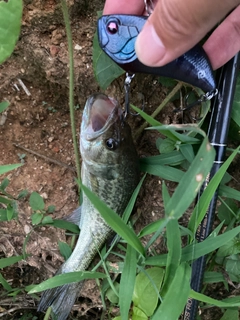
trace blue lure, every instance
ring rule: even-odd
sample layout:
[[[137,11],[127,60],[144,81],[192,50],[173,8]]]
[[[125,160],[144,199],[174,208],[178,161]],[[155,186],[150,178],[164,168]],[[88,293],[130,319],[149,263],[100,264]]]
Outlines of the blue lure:
[[[135,73],[145,73],[169,77],[188,83],[201,89],[205,92],[212,93],[216,88],[216,83],[214,77],[212,68],[208,58],[203,48],[199,45],[194,46],[193,48],[178,58],[162,67],[150,67],[143,64],[137,58],[135,50],[135,42],[138,35],[142,29],[148,17],[144,16],[124,15],[104,15],[98,21],[98,38],[100,46],[105,53],[123,69],[128,72]]]

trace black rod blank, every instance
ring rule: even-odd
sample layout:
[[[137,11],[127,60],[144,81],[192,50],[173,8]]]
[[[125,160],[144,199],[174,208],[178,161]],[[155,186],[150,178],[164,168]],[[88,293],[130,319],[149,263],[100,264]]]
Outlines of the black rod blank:
[[[216,155],[214,163],[210,173],[203,186],[202,191],[204,190],[213,176],[219,169],[224,160],[228,134],[231,116],[232,106],[235,91],[237,75],[240,63],[240,53],[238,53],[226,64],[219,70],[218,77],[218,93],[213,100],[212,107],[212,112],[208,129],[208,136],[210,142],[216,151]],[[197,231],[196,239],[199,243],[208,237],[212,230],[214,220],[218,191],[216,191],[211,201],[206,214],[202,222]],[[192,263],[192,267],[191,288],[195,291],[200,292],[202,287],[203,277],[206,264],[206,256],[203,256]],[[191,298],[189,298],[186,305],[184,315],[184,320],[195,320],[197,313],[198,305],[198,301]]]

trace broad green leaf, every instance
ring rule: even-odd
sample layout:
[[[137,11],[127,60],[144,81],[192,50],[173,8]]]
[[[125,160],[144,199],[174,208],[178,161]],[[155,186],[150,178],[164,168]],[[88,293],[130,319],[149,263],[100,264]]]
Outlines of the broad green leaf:
[[[53,222],[53,221],[52,217],[48,215],[49,216],[44,216],[41,223],[44,224],[52,224]]]
[[[67,284],[69,283],[78,282],[88,279],[92,279],[105,278],[107,277],[104,273],[87,271],[79,271],[77,272],[73,272],[57,275],[37,285],[27,293],[31,294],[39,292]]]
[[[224,258],[228,256],[229,256],[240,253],[240,239],[237,237],[236,237],[232,239],[219,248],[215,258],[216,262],[221,264],[223,259]]]
[[[202,184],[206,178],[212,166],[214,159],[215,155],[215,151],[208,142],[207,138],[204,138],[201,146],[194,160],[191,164],[188,170],[184,175],[178,185],[173,195],[165,208],[166,215],[175,219],[179,219],[189,206],[195,198]]]
[[[4,111],[6,108],[7,110],[7,107],[11,104],[7,101],[2,101],[4,102],[0,102],[0,113]]]
[[[21,0],[8,0],[8,2],[0,1],[0,65],[10,56],[14,49],[16,43],[18,39],[20,32],[23,4]]]
[[[4,197],[0,196],[0,203],[5,204],[11,204],[12,200],[9,199]]]
[[[234,200],[229,198],[227,198],[218,208],[218,219],[219,217],[220,221],[224,221],[225,226],[226,225],[229,225],[231,222],[234,216],[234,213],[237,212],[238,208],[238,207]]]
[[[221,318],[220,320],[239,320],[239,313],[238,309],[227,309],[224,314]]]
[[[181,144],[179,147],[180,151],[186,160],[191,164],[194,159],[195,155],[193,150],[193,146],[190,144]]]
[[[110,302],[114,304],[118,304],[119,300],[119,296],[117,296],[113,290],[111,289],[113,288],[109,288],[106,292],[106,296]],[[119,292],[119,284],[118,282],[114,282],[114,286],[117,292]]]
[[[211,252],[217,249],[232,239],[240,233],[240,226],[239,226],[235,228],[222,234],[215,237],[210,237],[210,236],[205,240],[199,243],[193,244],[187,246],[182,249],[182,255],[181,262],[189,261],[194,260]],[[167,254],[163,254],[156,256],[150,257],[145,260],[145,264],[148,265],[161,266],[165,266],[167,262]]]
[[[26,190],[21,190],[18,195],[17,198],[19,200],[27,196],[28,195],[28,191]]]
[[[67,243],[60,241],[58,241],[58,244],[61,255],[65,258],[63,259],[67,260],[69,258],[72,253],[72,249],[71,248]]]
[[[174,219],[169,221],[166,227],[167,237],[167,243],[168,253],[167,258],[166,273],[164,281],[163,290],[162,288],[161,294],[164,296],[166,293],[173,280],[174,276],[179,265],[181,260],[181,239],[178,221]]]
[[[221,184],[219,188],[219,194],[220,196],[229,198],[234,199],[238,201],[240,201],[240,191],[232,188],[228,186],[224,185]]]
[[[173,140],[169,138],[166,138],[165,140],[164,138],[159,146],[159,150],[161,154],[164,154],[172,152],[175,148],[176,146],[176,142]]]
[[[177,82],[176,80],[171,78],[165,77],[161,77],[163,76],[159,77],[158,81],[165,87],[172,87],[176,86]]]
[[[126,241],[137,251],[144,256],[145,256],[145,251],[142,245],[142,244],[134,232],[129,226],[125,224],[121,218],[111,209],[92,192],[85,186],[80,183],[81,187],[83,191],[93,204],[110,227],[117,233]]]
[[[10,180],[6,178],[1,182],[0,189],[4,191],[7,187],[9,185],[10,181]]]
[[[140,164],[153,165],[169,165],[173,166],[178,165],[185,160],[185,157],[178,151],[174,151],[172,152],[167,154],[163,154],[149,157],[141,158],[140,159]]]
[[[5,258],[1,258],[0,261],[0,269],[10,266],[24,259],[23,255],[19,255],[21,256],[16,256]]]
[[[229,166],[238,152],[239,148],[237,148],[231,155],[222,165],[219,170],[218,170],[210,181],[208,185],[201,196],[191,216],[188,227],[191,231],[195,234],[196,229],[203,219],[205,215],[209,205],[223,177]]]
[[[128,316],[133,294],[134,287],[136,275],[137,261],[136,251],[128,244],[127,246],[127,250],[124,263],[123,271],[121,277],[119,292],[119,302],[121,318],[123,320],[128,320]]]
[[[0,165],[0,175],[6,173],[19,167],[23,165],[21,164],[11,164],[9,165]]]
[[[32,192],[30,196],[29,202],[32,209],[33,210],[43,210],[45,206],[43,199],[37,192]]]
[[[8,205],[7,208],[7,220],[9,221],[13,219],[14,217],[14,208],[10,205]]]
[[[146,172],[153,175],[160,177],[163,179],[170,180],[168,181],[180,182],[184,175],[184,172],[178,169],[172,167],[159,165],[150,165],[145,163],[141,163],[140,167],[141,169],[141,171]]]
[[[93,41],[93,68],[95,77],[101,88],[104,90],[110,85],[112,81],[119,77],[120,75],[124,74],[125,71],[119,67],[116,63],[105,54],[100,47],[98,41],[97,33],[95,33]]]
[[[9,221],[8,214],[8,213],[7,209],[0,209],[0,221]],[[16,218],[18,214],[17,211],[16,212],[14,209],[13,214],[11,218],[12,219]]]
[[[217,300],[209,297],[203,294],[196,292],[193,290],[191,290],[189,296],[194,299],[197,300],[201,301],[210,305],[213,305],[222,308],[236,307],[240,307],[240,297],[237,297],[237,302],[235,298],[232,303],[230,299],[223,301],[225,300]]]
[[[55,205],[50,205],[49,207],[48,205],[47,212],[49,213],[53,213],[55,211],[56,207]]]
[[[43,217],[43,214],[41,213],[35,212],[37,213],[33,213],[31,216],[32,224],[34,225],[38,225],[41,221]]]
[[[165,296],[163,301],[158,308],[154,314],[151,320],[173,320],[178,319],[183,310],[188,298],[190,290],[190,283],[191,269],[189,265],[185,263],[181,263],[176,272],[173,280]]]
[[[222,282],[226,281],[222,273],[214,271],[206,271],[204,274],[204,283],[215,283]]]
[[[240,276],[240,256],[235,254],[236,255],[232,255],[226,258],[224,262],[224,266],[227,273],[238,277]]]
[[[140,309],[134,306],[133,305],[132,315],[131,319],[134,320],[148,320],[148,318],[146,314]]]
[[[137,307],[143,311],[147,316],[151,316],[157,306],[158,302],[158,293],[160,289],[163,280],[164,274],[164,270],[155,266],[154,268],[145,269],[145,273],[141,272],[137,275],[134,290],[132,301],[133,301],[135,307]]]

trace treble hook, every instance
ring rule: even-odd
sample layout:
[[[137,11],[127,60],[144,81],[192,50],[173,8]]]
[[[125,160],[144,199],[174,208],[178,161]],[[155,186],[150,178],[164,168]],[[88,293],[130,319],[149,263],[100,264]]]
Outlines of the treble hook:
[[[136,116],[140,114],[138,113],[132,113],[130,110],[130,98],[129,100],[130,94],[130,86],[131,82],[135,75],[136,74],[132,74],[130,75],[127,71],[124,84],[125,94],[125,108],[124,117],[126,118],[127,115],[130,114],[133,116]],[[143,101],[142,110],[144,109],[144,103]]]
[[[190,93],[186,95],[184,99],[185,103],[185,107],[181,109],[182,108],[175,109],[174,111],[175,113],[185,111],[190,109],[197,105],[201,104],[201,103],[212,99],[218,92],[218,91],[216,88],[215,90],[208,92],[200,96],[197,100],[192,103],[188,104],[187,100],[189,99]]]
[[[144,0],[145,8],[146,11],[149,16],[151,15],[154,9],[154,5],[152,0]]]

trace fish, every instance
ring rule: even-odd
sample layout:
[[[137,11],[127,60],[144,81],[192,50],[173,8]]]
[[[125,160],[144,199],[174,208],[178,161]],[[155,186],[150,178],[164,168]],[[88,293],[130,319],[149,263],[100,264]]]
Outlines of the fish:
[[[201,89],[205,92],[214,92],[216,88],[216,83],[212,67],[207,55],[202,47],[198,44],[178,58],[162,67],[152,67],[142,64],[138,59],[135,50],[135,44],[137,36],[141,31],[148,18],[147,16],[125,15],[119,15],[104,15],[98,19],[97,27],[98,39],[99,44],[102,50],[115,62],[123,69],[127,72],[132,73],[144,73],[168,77],[188,83]]]
[[[82,159],[81,176],[82,183],[98,196],[107,205],[118,214],[122,215],[140,179],[140,173],[138,155],[132,139],[131,130],[117,101],[101,93],[97,93],[89,97],[86,103],[83,113],[80,134],[80,151]],[[77,243],[71,255],[68,259],[60,268],[57,274],[86,270],[99,250],[108,239],[112,237],[112,230],[88,198],[83,193],[83,198],[81,207],[75,210],[73,214],[75,224],[79,219],[75,217],[80,217],[79,227],[80,233]],[[38,307],[38,311],[44,311],[51,305],[53,313],[58,320],[66,320],[77,297],[84,283],[82,282],[68,284],[55,288],[47,290],[43,293]]]

